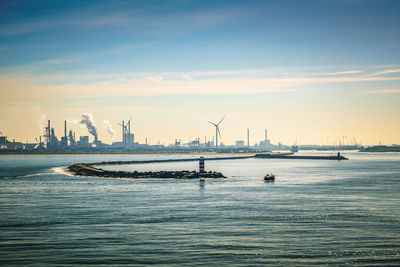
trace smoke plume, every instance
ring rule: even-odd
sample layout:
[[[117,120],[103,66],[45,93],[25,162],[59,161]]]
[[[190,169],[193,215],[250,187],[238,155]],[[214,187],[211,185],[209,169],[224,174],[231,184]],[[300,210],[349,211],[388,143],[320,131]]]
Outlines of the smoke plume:
[[[96,141],[98,139],[97,128],[94,121],[92,114],[88,113],[83,113],[81,119],[80,123],[84,125],[86,125],[87,128],[89,133],[93,135]]]
[[[79,123],[80,121],[72,119],[68,120],[67,119],[67,123],[72,124],[74,125]]]
[[[115,139],[115,135],[116,133],[112,128],[111,123],[107,120],[103,120],[103,124],[106,128],[109,134],[110,134],[112,139]]]
[[[40,132],[44,132],[45,128],[47,125],[47,116],[46,114],[42,114],[41,116],[39,128],[40,130]]]

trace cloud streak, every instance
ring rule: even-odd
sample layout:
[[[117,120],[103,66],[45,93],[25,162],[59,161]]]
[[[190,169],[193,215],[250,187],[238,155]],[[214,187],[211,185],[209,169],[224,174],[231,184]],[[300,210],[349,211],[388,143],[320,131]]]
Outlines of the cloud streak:
[[[365,93],[370,94],[395,94],[400,93],[400,89],[382,89],[378,90],[373,90],[365,92]]]
[[[387,70],[386,70],[378,72],[371,74],[371,76],[378,76],[387,74],[400,73],[400,69],[389,69]]]
[[[18,35],[48,31],[63,27],[68,27],[74,29],[78,28],[81,30],[97,28],[107,29],[124,29],[142,34],[144,33],[159,36],[173,36],[180,35],[195,31],[220,25],[238,18],[238,16],[246,16],[246,12],[242,9],[232,8],[226,8],[214,9],[176,13],[173,12],[160,14],[156,9],[150,9],[134,7],[130,7],[123,9],[115,10],[115,6],[103,5],[105,6],[93,6],[89,8],[76,10],[73,12],[61,12],[55,15],[45,16],[28,21],[4,23],[0,26],[0,36]]]
[[[146,96],[169,95],[208,94],[246,94],[269,93],[281,93],[304,90],[313,85],[319,85],[330,84],[353,83],[372,83],[395,82],[400,80],[399,76],[382,76],[356,75],[364,72],[356,70],[335,72],[339,76],[333,75],[324,76],[313,73],[302,75],[298,74],[285,77],[278,77],[282,75],[272,75],[272,77],[258,77],[246,76],[250,73],[260,73],[265,70],[229,70],[225,71],[209,72],[165,73],[132,78],[136,74],[114,74],[104,75],[103,80],[96,78],[103,75],[87,75],[83,74],[72,76],[67,75],[30,78],[26,76],[0,76],[0,87],[7,91],[0,100],[4,104],[15,104],[38,103],[57,98],[65,98],[84,97],[89,98],[123,96]],[[381,73],[395,73],[394,69],[378,72]],[[225,74],[235,74],[234,77],[226,77]],[[398,91],[389,91],[385,93],[393,93]],[[386,91],[379,91],[380,94]]]

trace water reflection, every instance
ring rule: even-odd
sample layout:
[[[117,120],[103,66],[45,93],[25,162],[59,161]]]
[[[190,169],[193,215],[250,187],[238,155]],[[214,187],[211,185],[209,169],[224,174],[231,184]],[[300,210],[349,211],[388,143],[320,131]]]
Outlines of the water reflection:
[[[200,178],[199,181],[199,188],[201,192],[204,192],[205,184],[205,179],[204,178]]]

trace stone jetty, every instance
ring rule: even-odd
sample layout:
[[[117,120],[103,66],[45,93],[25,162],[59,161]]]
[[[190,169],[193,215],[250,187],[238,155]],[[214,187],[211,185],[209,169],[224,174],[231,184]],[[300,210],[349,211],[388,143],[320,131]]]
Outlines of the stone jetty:
[[[75,175],[114,178],[130,178],[134,179],[153,178],[186,179],[199,178],[226,178],[222,173],[209,171],[210,172],[184,171],[158,171],[140,172],[136,171],[132,172],[122,171],[109,171],[94,167],[95,166],[113,165],[134,164],[159,163],[170,162],[178,162],[199,161],[199,158],[182,158],[178,159],[161,159],[147,160],[125,161],[112,161],[92,163],[78,163],[68,167],[69,171]],[[253,155],[221,157],[217,157],[203,158],[207,161],[212,160],[229,160],[238,159],[259,158],[272,159],[276,158],[283,159],[302,159],[325,160],[347,160],[348,158],[341,156],[339,152],[336,156],[296,156],[291,153],[278,153],[269,152],[265,153],[261,153]]]
[[[110,171],[96,168],[89,164],[78,163],[73,165],[67,168],[75,175],[84,176],[100,177],[109,178],[129,178],[136,179],[153,178],[176,179],[183,179],[206,178],[226,178],[222,173],[216,172],[206,172],[202,173],[195,171],[158,171],[140,172],[136,171],[132,172],[122,171]]]
[[[283,159],[302,159],[321,160],[347,160],[349,159],[345,157],[340,155],[339,152],[337,155],[327,156],[314,156],[300,155],[280,154],[276,153],[276,154],[267,153],[264,153],[260,154],[255,154],[254,158],[265,158],[278,159],[276,158]]]

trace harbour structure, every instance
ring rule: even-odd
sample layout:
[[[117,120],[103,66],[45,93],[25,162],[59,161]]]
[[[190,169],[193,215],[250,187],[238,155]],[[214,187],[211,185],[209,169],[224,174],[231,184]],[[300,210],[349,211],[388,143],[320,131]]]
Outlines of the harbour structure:
[[[203,158],[205,157],[195,158],[167,159],[158,160],[114,161],[106,161],[94,163],[77,163],[68,167],[69,171],[78,176],[89,176],[115,178],[167,178],[180,179],[203,178],[227,178],[222,173],[209,171],[208,173],[204,169],[204,160],[230,160],[237,159],[260,158],[269,159],[273,158],[288,159],[302,159],[325,160],[346,160],[349,158],[342,157],[339,152],[336,156],[293,156],[293,153],[263,153],[253,155],[241,156],[221,157]],[[199,172],[193,171],[169,171],[147,172],[110,171],[102,169],[97,166],[114,165],[139,164],[174,162],[187,162],[189,161],[199,161]]]
[[[225,117],[224,115],[218,123],[208,122],[216,128],[215,137],[210,138],[204,137],[204,144],[202,139],[198,138],[192,139],[190,137],[188,142],[182,143],[180,139],[175,139],[174,144],[166,146],[159,142],[154,145],[148,144],[148,138],[146,137],[146,144],[134,143],[135,136],[132,130],[132,116],[127,122],[123,121],[121,125],[122,131],[122,141],[115,142],[111,145],[103,144],[99,139],[96,125],[92,117],[86,116],[80,123],[85,124],[89,133],[94,137],[94,141],[90,142],[89,136],[76,136],[76,133],[67,128],[67,121],[64,121],[64,132],[60,139],[56,136],[54,128],[49,119],[44,129],[44,134],[35,138],[36,142],[28,143],[29,141],[23,142],[8,141],[4,133],[0,131],[0,150],[4,153],[7,151],[18,151],[15,153],[23,153],[23,151],[40,151],[44,153],[76,153],[76,151],[95,153],[97,151],[100,153],[110,152],[108,153],[133,153],[135,149],[138,153],[141,151],[145,152],[150,151],[168,151],[174,153],[180,153],[194,151],[211,151],[215,152],[216,147],[220,153],[236,153],[266,152],[273,150],[292,150],[292,152],[296,152],[294,148],[306,150],[308,149],[327,150],[339,150],[360,149],[362,148],[353,137],[355,145],[337,146],[321,146],[317,145],[307,146],[303,145],[297,147],[297,143],[294,147],[284,145],[278,142],[278,145],[272,144],[268,137],[268,131],[266,128],[264,134],[264,140],[252,146],[250,144],[250,129],[247,127],[247,149],[244,140],[236,140],[236,144],[228,145],[225,146],[221,141],[220,125]]]
[[[51,128],[51,122],[52,121],[48,120],[48,123],[46,127],[45,126],[45,131],[44,135],[46,142],[46,148],[49,150],[56,150],[60,145],[57,137],[55,134],[55,130],[52,126]]]
[[[199,162],[199,171],[200,173],[204,173],[205,171],[205,166],[204,157],[200,157]]]
[[[67,129],[67,122],[65,119],[64,124],[64,135],[65,136],[61,137],[61,145],[65,147],[68,146],[68,142]]]
[[[262,147],[266,149],[272,149],[273,147],[273,145],[272,145],[270,140],[268,138],[268,131],[269,130],[265,129],[264,134],[264,140],[259,142],[259,147]]]
[[[118,146],[119,145],[124,148],[132,148],[134,145],[134,133],[131,132],[131,128],[132,116],[125,125],[125,123],[124,119],[122,122],[122,124],[118,124],[121,126],[122,134],[122,143],[113,143]]]
[[[196,138],[195,140],[189,142],[189,147],[200,147],[200,138]]]
[[[236,140],[235,145],[237,147],[244,147],[245,145],[244,146],[244,141],[242,140]]]
[[[342,156],[339,151],[336,155],[324,156],[326,155],[315,155],[317,156],[309,155],[294,156],[293,153],[267,153],[255,154],[254,157],[257,158],[281,159],[297,159],[318,160],[347,160],[349,159],[343,156]]]
[[[68,149],[72,149],[85,148],[90,147],[89,140],[89,136],[80,136],[78,141],[76,141],[76,134],[70,129],[68,133],[67,125],[67,121],[64,119],[64,134],[59,140],[55,133],[55,129],[51,126],[51,122],[49,119],[47,125],[45,128],[44,136],[45,140],[45,146],[43,146],[46,150],[55,151],[63,150]],[[94,134],[94,143],[102,143],[98,139],[96,134]]]

